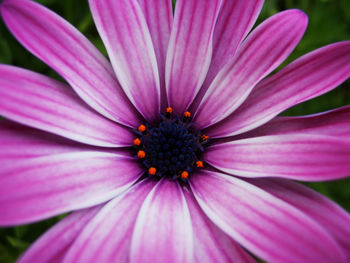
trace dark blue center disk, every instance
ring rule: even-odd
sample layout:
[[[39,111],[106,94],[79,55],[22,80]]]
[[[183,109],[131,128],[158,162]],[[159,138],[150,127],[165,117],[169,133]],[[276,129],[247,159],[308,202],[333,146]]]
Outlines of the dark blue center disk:
[[[203,149],[203,141],[200,134],[192,129],[192,123],[189,118],[181,118],[168,114],[169,115],[163,116],[159,124],[153,127],[147,126],[147,129],[139,134],[141,143],[136,149],[144,153],[144,157],[140,158],[143,164],[147,169],[149,176],[168,177],[174,179],[182,179],[187,180],[188,175],[195,169],[199,168],[198,163],[202,164],[200,159]]]

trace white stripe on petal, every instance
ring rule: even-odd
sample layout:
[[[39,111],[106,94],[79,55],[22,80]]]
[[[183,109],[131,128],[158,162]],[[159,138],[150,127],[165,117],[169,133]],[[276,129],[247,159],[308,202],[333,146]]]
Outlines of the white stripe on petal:
[[[128,100],[123,91],[120,87],[110,64],[106,58],[99,52],[97,48],[76,29],[66,21],[48,9],[33,1],[21,0],[5,0],[1,5],[0,9],[2,17],[10,30],[19,42],[35,55],[58,72],[72,87],[84,101],[96,110],[105,116],[111,119],[131,127],[137,126],[140,120],[135,110]]]
[[[175,10],[174,22],[170,38],[166,64],[166,86],[169,105],[174,108],[175,113],[182,115],[185,112],[192,102],[195,96],[198,92],[206,76],[210,64],[212,53],[212,45],[214,29],[221,5],[221,0],[202,1],[194,0],[177,0]]]
[[[216,76],[200,104],[194,118],[197,124],[198,128],[204,128],[216,123],[229,115],[242,104],[256,84],[280,65],[289,55],[294,49],[303,35],[307,25],[307,16],[299,10],[289,10],[279,13],[266,20],[252,32],[242,44],[236,54]]]
[[[143,262],[162,263],[167,261],[182,263],[186,262],[193,263],[193,236],[190,216],[185,198],[181,188],[177,182],[171,181],[166,178],[158,183],[145,200],[138,215],[133,234],[130,255],[130,262],[134,263]]]
[[[257,85],[244,103],[232,114],[226,119],[214,126],[209,128],[208,133],[213,137],[221,137],[239,134],[253,129],[264,124],[276,116],[283,111],[297,104],[321,95],[335,88],[350,77],[350,41],[345,41],[326,46],[312,52],[296,60],[274,75],[265,79]]]
[[[290,263],[298,262],[303,263],[315,262],[324,263],[334,262],[345,263],[345,256],[342,250],[332,237],[316,222],[297,209],[287,203],[260,189],[240,179],[217,173],[207,171],[203,171],[191,179],[191,187],[199,204],[209,218],[225,232],[250,251],[267,262]]]
[[[115,72],[124,91],[133,104],[146,119],[151,122],[159,117],[160,109],[160,89],[157,62],[151,36],[144,16],[141,8],[138,2],[133,0],[120,0],[116,1],[110,0],[89,0],[91,10],[96,26],[105,45]]]
[[[130,146],[133,138],[132,132],[128,129],[104,117],[93,110],[87,105],[67,86],[57,81],[30,71],[6,65],[0,65],[0,115],[20,123],[52,133],[80,142],[97,146],[111,147]]]
[[[0,214],[0,225],[5,226],[32,222],[67,212],[96,205],[109,200],[117,195],[129,187],[142,175],[143,171],[139,166],[138,162],[131,158],[121,154],[86,150],[50,155],[34,158],[25,159],[21,158],[12,162],[11,165],[6,165],[6,160],[0,160],[1,162],[5,162],[6,168],[0,170]]]
[[[330,136],[310,134],[287,134],[285,135],[275,135],[244,139],[234,141],[226,143],[222,143],[209,147],[205,153],[204,159],[209,163],[215,167],[230,174],[247,177],[280,177],[306,181],[320,181],[344,178],[349,175],[350,167],[350,140],[346,140]]]

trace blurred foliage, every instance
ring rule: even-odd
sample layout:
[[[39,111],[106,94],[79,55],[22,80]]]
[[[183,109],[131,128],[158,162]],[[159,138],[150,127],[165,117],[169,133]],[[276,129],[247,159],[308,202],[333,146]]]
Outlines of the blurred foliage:
[[[19,226],[14,228],[0,229],[0,262],[14,262],[40,235],[55,224],[66,215],[62,215],[57,217],[53,218],[40,222],[32,224]]]
[[[350,39],[350,0],[267,0],[257,23],[282,10],[292,8],[299,8],[309,15],[309,26],[304,37],[296,49],[283,65],[308,52],[330,43]],[[17,257],[38,237],[47,229],[57,222],[62,216],[37,223],[11,228],[0,229],[0,262],[14,262]],[[89,10],[87,0],[36,0],[65,18],[82,32],[106,55],[106,51],[98,35]],[[56,73],[24,49],[7,30],[2,21],[0,21],[0,63],[10,64],[33,70],[55,78],[62,79]],[[350,80],[333,91],[320,97],[294,107],[283,114],[287,115],[302,115],[314,113],[350,104]],[[308,185],[329,197],[350,211],[350,178],[338,181],[321,183],[308,183]]]

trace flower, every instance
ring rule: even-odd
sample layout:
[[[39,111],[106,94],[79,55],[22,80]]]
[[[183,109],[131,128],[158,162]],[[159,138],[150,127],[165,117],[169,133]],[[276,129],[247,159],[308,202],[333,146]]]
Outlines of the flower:
[[[275,117],[282,111],[296,104],[320,95],[336,87],[350,76],[350,41],[340,42],[319,49],[298,59],[272,76],[266,77],[283,62],[300,40],[307,26],[307,16],[299,10],[288,10],[272,16],[247,35],[259,14],[263,1],[178,0],[173,19],[171,0],[89,0],[90,6],[95,23],[108,52],[111,63],[80,33],[64,20],[41,5],[28,0],[3,0],[0,7],[1,14],[10,31],[30,51],[58,72],[70,86],[30,71],[7,65],[0,65],[0,114],[5,117],[0,126],[0,225],[7,226],[28,223],[64,213],[74,211],[46,233],[22,256],[20,262],[255,262],[248,251],[269,262],[350,262],[350,216],[336,204],[310,189],[290,180],[315,181],[343,178],[350,174],[349,106],[316,115],[297,117]]]

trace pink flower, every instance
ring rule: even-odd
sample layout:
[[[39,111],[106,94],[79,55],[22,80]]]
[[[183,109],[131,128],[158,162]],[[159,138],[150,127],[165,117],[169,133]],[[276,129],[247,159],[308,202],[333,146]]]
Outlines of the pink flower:
[[[0,226],[23,224],[74,211],[40,238],[21,258],[22,262],[254,262],[248,251],[269,262],[350,262],[350,216],[336,204],[317,193],[289,179],[305,181],[318,181],[343,178],[350,174],[350,106],[317,115],[297,117],[275,117],[287,108],[330,91],[350,76],[350,42],[340,42],[319,49],[302,57],[270,77],[266,77],[283,62],[299,42],[307,26],[307,16],[299,10],[290,10],[279,13],[265,21],[248,35],[264,1],[178,0],[173,19],[171,0],[89,0],[94,21],[107,49],[111,63],[79,32],[60,17],[38,4],[27,0],[4,0],[0,7],[1,15],[12,33],[27,49],[54,69],[67,81],[68,85],[30,71],[7,65],[0,65],[0,114],[7,120],[1,120],[0,137]]]

